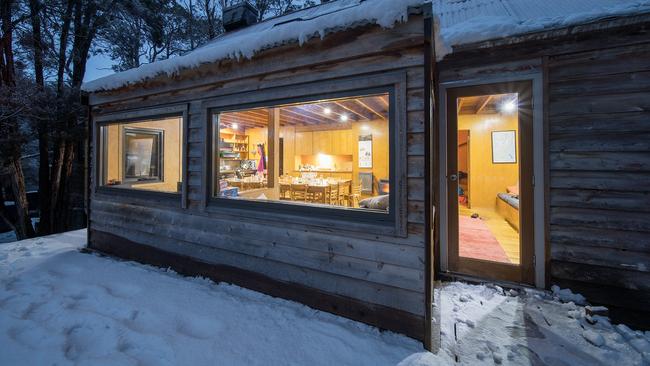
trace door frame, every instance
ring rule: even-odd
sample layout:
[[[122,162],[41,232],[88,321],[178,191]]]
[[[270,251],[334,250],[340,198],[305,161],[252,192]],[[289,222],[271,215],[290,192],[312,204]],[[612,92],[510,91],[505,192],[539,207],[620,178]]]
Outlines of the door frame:
[[[437,143],[439,172],[436,181],[438,193],[437,211],[439,215],[437,228],[439,235],[439,256],[441,273],[451,273],[449,259],[448,200],[447,173],[447,101],[448,89],[462,87],[471,87],[489,84],[500,84],[527,81],[532,83],[532,93],[533,163],[533,198],[534,202],[531,225],[534,225],[533,265],[534,277],[530,282],[539,288],[544,288],[548,285],[546,278],[546,250],[547,246],[545,208],[545,160],[544,156],[545,148],[545,137],[543,98],[543,76],[541,70],[532,72],[474,79],[446,81],[439,84],[438,133]]]
[[[516,81],[503,83],[465,86],[448,89],[447,108],[447,178],[448,250],[448,262],[450,270],[458,273],[482,277],[488,277],[495,280],[515,282],[531,285],[535,283],[533,263],[534,259],[533,191],[533,149],[532,81]],[[518,183],[520,187],[519,228],[520,264],[503,263],[467,257],[453,254],[459,252],[459,220],[455,219],[459,216],[459,207],[457,197],[458,183],[458,158],[457,151],[458,121],[457,98],[494,94],[518,93],[518,129],[519,154],[518,163]]]

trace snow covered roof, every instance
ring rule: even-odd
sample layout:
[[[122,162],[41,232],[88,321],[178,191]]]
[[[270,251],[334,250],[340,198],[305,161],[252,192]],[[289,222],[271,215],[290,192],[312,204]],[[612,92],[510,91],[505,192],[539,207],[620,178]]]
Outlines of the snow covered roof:
[[[294,42],[303,43],[315,36],[323,38],[330,33],[369,24],[376,24],[385,28],[392,28],[396,23],[407,21],[409,8],[428,2],[433,3],[433,10],[440,20],[440,29],[437,39],[437,55],[439,59],[451,52],[454,46],[531,32],[557,28],[617,15],[626,15],[650,11],[650,0],[426,0],[336,0],[279,17],[273,18],[238,31],[226,33],[203,46],[187,54],[156,62],[94,80],[83,84],[82,89],[88,92],[111,90],[138,83],[160,75],[173,75],[183,70],[224,59],[252,58],[255,54],[263,50]]]
[[[451,47],[460,45],[533,32],[560,28],[610,17],[644,13],[650,11],[650,0],[430,0],[433,5],[433,12],[439,16],[441,35],[447,53],[451,52]]]
[[[240,30],[223,34],[201,47],[184,55],[140,66],[140,67],[94,80],[83,84],[82,89],[89,92],[114,89],[143,81],[162,74],[172,75],[183,69],[198,67],[202,64],[228,59],[252,58],[257,52],[293,42],[297,42],[301,45],[314,36],[324,37],[330,33],[369,24],[376,24],[386,28],[392,27],[398,22],[407,21],[409,7],[421,5],[424,0],[337,0],[282,16],[270,19]]]

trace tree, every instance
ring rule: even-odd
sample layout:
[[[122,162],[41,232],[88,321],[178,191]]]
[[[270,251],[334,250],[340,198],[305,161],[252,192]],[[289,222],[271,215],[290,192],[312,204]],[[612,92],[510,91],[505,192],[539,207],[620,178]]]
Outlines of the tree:
[[[14,58],[13,46],[14,42],[13,35],[17,24],[28,18],[26,14],[20,14],[18,4],[11,0],[4,0],[0,6],[0,17],[2,33],[0,40],[0,99],[2,111],[0,113],[1,118],[0,135],[0,174],[4,183],[0,187],[0,218],[11,226],[19,239],[27,238],[33,236],[34,232],[30,219],[23,172],[21,162],[21,146],[25,139],[24,132],[21,128],[19,115],[24,109],[25,104],[17,90],[18,86]],[[17,216],[14,220],[9,215],[5,206],[6,195],[5,188],[9,185],[16,210]]]
[[[77,197],[70,189],[73,184],[79,185],[84,179],[83,168],[75,158],[84,141],[85,110],[81,103],[80,87],[85,74],[88,55],[98,30],[104,26],[113,3],[96,0],[26,0],[22,2],[13,1],[3,2],[1,7],[3,23],[2,46],[2,126],[0,133],[2,152],[1,164],[4,180],[11,183],[2,185],[0,201],[0,216],[14,228],[19,239],[35,235],[31,222],[25,189],[25,181],[20,160],[23,145],[30,139],[38,138],[40,207],[38,233],[42,235],[67,230],[72,196]],[[30,65],[20,64],[22,69],[16,70],[12,46],[17,43],[22,49],[18,52]],[[14,200],[18,217],[12,218],[4,206],[4,201],[10,196]],[[18,40],[13,43],[13,34],[17,31]],[[77,200],[74,205],[83,206],[83,200]]]

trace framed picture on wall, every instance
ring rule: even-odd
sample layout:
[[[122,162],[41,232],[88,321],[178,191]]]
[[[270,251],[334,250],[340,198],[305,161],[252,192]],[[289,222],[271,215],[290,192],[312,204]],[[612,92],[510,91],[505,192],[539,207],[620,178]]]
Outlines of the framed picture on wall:
[[[372,135],[363,135],[359,137],[358,147],[359,151],[358,166],[360,168],[372,168]]]
[[[516,131],[512,130],[506,131],[492,131],[492,162],[495,164],[512,164],[517,162],[516,139]]]

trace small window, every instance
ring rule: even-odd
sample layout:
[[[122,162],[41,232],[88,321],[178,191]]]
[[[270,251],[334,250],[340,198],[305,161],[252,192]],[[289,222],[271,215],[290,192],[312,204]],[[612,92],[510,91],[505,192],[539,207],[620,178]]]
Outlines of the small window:
[[[214,195],[220,199],[242,200],[264,202],[281,202],[285,204],[359,210],[388,213],[390,198],[390,132],[389,93],[329,99],[237,110],[221,111],[213,114],[214,128],[213,147],[214,177]]]
[[[182,177],[182,126],[180,117],[124,123],[112,123],[101,127],[101,155],[100,159],[101,169],[101,185],[116,188],[144,190],[173,193],[180,192]]]
[[[125,147],[125,181],[147,182],[154,181],[163,181],[162,171],[163,153],[161,146],[163,139],[163,130],[138,130],[126,128],[124,130]]]

